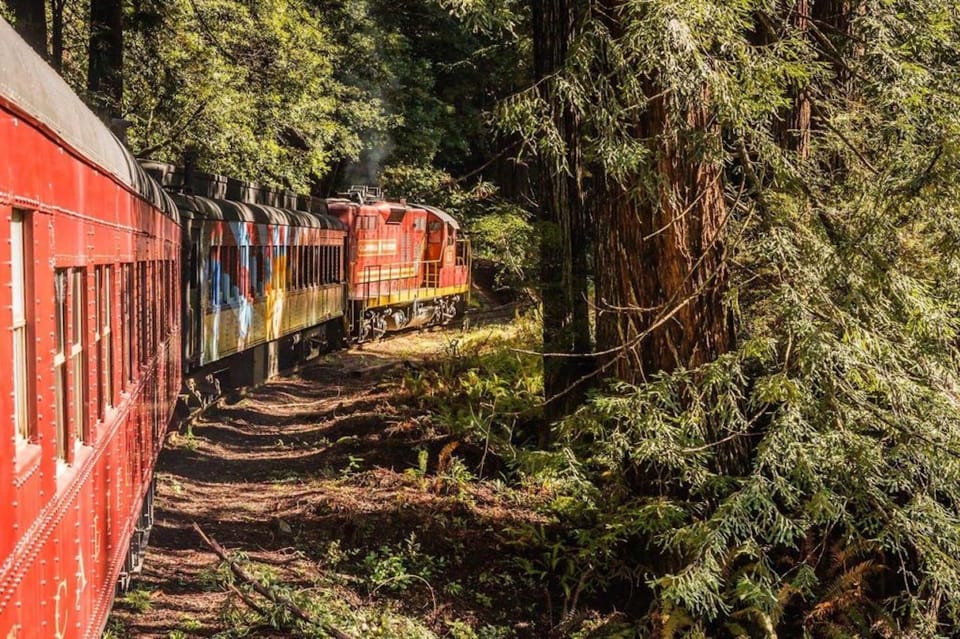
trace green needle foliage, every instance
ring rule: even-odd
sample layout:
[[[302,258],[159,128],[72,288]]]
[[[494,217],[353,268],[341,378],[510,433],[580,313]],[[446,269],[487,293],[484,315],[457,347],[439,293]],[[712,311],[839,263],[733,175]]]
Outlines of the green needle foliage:
[[[632,611],[638,632],[655,636],[944,636],[960,621],[960,424],[957,335],[960,328],[958,240],[960,14],[948,3],[920,0],[798,3],[770,0],[589,2],[565,68],[553,78],[556,96],[581,118],[586,162],[642,199],[657,194],[662,175],[656,146],[640,126],[652,94],[668,94],[673,135],[700,143],[701,156],[723,164],[729,218],[724,235],[730,280],[725,303],[737,327],[737,347],[700,368],[650,376],[642,385],[615,384],[558,427],[553,469],[567,488],[554,504],[555,530],[547,540],[565,560],[547,563],[569,602],[585,592],[632,593],[612,603]],[[542,92],[530,90],[504,104],[504,124],[542,150],[564,157]],[[802,149],[784,143],[784,128],[806,100],[809,141]],[[716,129],[699,131],[684,119],[684,106],[705,100]],[[813,11],[806,27],[796,13]]]

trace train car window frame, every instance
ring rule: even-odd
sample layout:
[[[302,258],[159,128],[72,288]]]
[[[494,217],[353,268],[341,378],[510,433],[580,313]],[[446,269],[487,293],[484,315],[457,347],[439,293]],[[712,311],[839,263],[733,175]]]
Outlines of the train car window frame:
[[[264,296],[275,290],[276,286],[274,280],[274,255],[275,251],[273,246],[267,245],[262,247],[263,257],[263,292]]]
[[[32,241],[32,217],[29,211],[14,209],[11,218],[11,231],[12,347],[13,362],[14,428],[17,451],[36,440],[36,428],[30,401],[35,395],[35,377],[29,373],[34,357],[34,347],[30,338],[32,314],[28,304],[27,290],[30,286],[29,265],[33,262],[29,258]]]
[[[137,369],[140,370],[145,367],[149,358],[149,337],[150,321],[148,309],[147,266],[146,262],[140,260],[136,263],[135,286],[136,290],[137,338]]]
[[[160,294],[160,290],[157,284],[161,282],[161,262],[158,260],[152,260],[149,264],[148,270],[149,274],[150,289],[151,329],[151,356],[156,356],[159,352],[159,347],[163,336],[161,319],[164,315],[161,311]]]
[[[256,275],[256,281],[255,286],[257,299],[262,299],[265,295],[265,288],[266,280],[265,275],[266,271],[265,264],[266,266],[265,249],[267,247],[261,246],[257,246],[255,249]]]
[[[69,269],[55,269],[54,276],[55,308],[54,313],[54,354],[53,363],[55,383],[55,424],[56,458],[58,462],[67,463],[69,454],[69,413],[68,382],[66,372],[67,318],[67,293]]]
[[[112,322],[113,316],[113,265],[106,265],[102,267],[103,303],[103,317],[100,325],[101,339],[104,344],[104,368],[101,374],[104,380],[106,409],[112,409],[116,404],[114,381],[114,356]]]
[[[87,421],[87,368],[85,356],[86,308],[86,269],[76,268],[70,270],[70,296],[69,311],[71,315],[68,323],[70,332],[70,361],[71,395],[73,399],[72,416],[74,436],[79,444],[89,443],[90,439],[89,425]]]
[[[134,370],[134,342],[133,338],[134,316],[133,267],[132,263],[123,263],[121,267],[121,355],[122,379],[121,388],[125,390],[135,379]]]
[[[220,246],[211,246],[208,253],[207,268],[208,292],[208,300],[211,306],[215,308],[221,305],[222,293],[221,282],[223,266],[221,255]]]
[[[241,276],[241,262],[240,247],[236,246],[225,246],[228,257],[228,268],[224,269],[227,276],[226,283],[227,288],[226,301],[227,304],[238,304],[241,296],[242,279]]]
[[[319,280],[320,284],[326,286],[329,282],[329,276],[330,272],[329,267],[329,262],[328,245],[322,245],[319,247],[320,273]]]
[[[105,393],[105,386],[103,374],[104,366],[104,359],[101,328],[103,317],[103,279],[102,266],[94,266],[94,295],[95,299],[94,322],[94,345],[97,381],[96,385],[97,407],[97,420],[103,422],[106,414]]]

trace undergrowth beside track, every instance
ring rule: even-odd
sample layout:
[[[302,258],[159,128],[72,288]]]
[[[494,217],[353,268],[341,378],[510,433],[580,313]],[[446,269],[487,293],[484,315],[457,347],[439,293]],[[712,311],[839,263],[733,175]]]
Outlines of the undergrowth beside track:
[[[540,332],[535,318],[519,317],[512,322],[470,330],[416,334],[328,357],[296,378],[282,379],[212,409],[190,428],[171,434],[160,462],[157,523],[144,574],[128,595],[118,601],[105,637],[357,637],[491,639],[554,636],[585,637],[602,619],[598,613],[565,616],[580,593],[553,577],[564,561],[547,541],[557,522],[550,505],[560,496],[551,480],[535,473],[535,455],[523,452],[540,425],[541,360],[528,352]],[[226,551],[227,562],[217,556],[193,528],[193,523]]]

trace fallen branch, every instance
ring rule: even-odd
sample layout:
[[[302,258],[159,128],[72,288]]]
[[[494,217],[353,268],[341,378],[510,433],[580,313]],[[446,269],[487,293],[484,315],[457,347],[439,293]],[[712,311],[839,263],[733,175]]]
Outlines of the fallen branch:
[[[352,639],[354,638],[339,629],[314,619],[288,598],[278,595],[258,582],[255,578],[250,575],[227,554],[226,550],[213,539],[207,536],[198,524],[194,522],[192,527],[213,552],[222,560],[227,563],[234,575],[243,582],[249,585],[257,593],[291,613],[298,619],[319,629],[334,639]],[[251,606],[256,610],[256,606]]]

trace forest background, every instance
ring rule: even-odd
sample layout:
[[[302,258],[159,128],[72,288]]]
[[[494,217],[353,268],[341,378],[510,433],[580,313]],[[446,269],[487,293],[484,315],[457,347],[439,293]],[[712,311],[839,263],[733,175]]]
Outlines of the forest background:
[[[480,439],[503,459],[507,480],[549,480],[548,525],[529,543],[550,553],[535,566],[567,613],[553,629],[562,636],[952,636],[960,615],[960,352],[960,217],[960,6],[937,0],[356,0],[53,1],[46,3],[8,1],[5,14],[107,120],[123,117],[133,152],[176,163],[189,151],[202,169],[328,196],[351,183],[377,181],[393,194],[444,206],[468,222],[479,251],[505,287],[536,292],[540,305],[538,343],[500,353],[517,361],[469,407]],[[590,624],[573,613],[585,606],[603,613]]]

